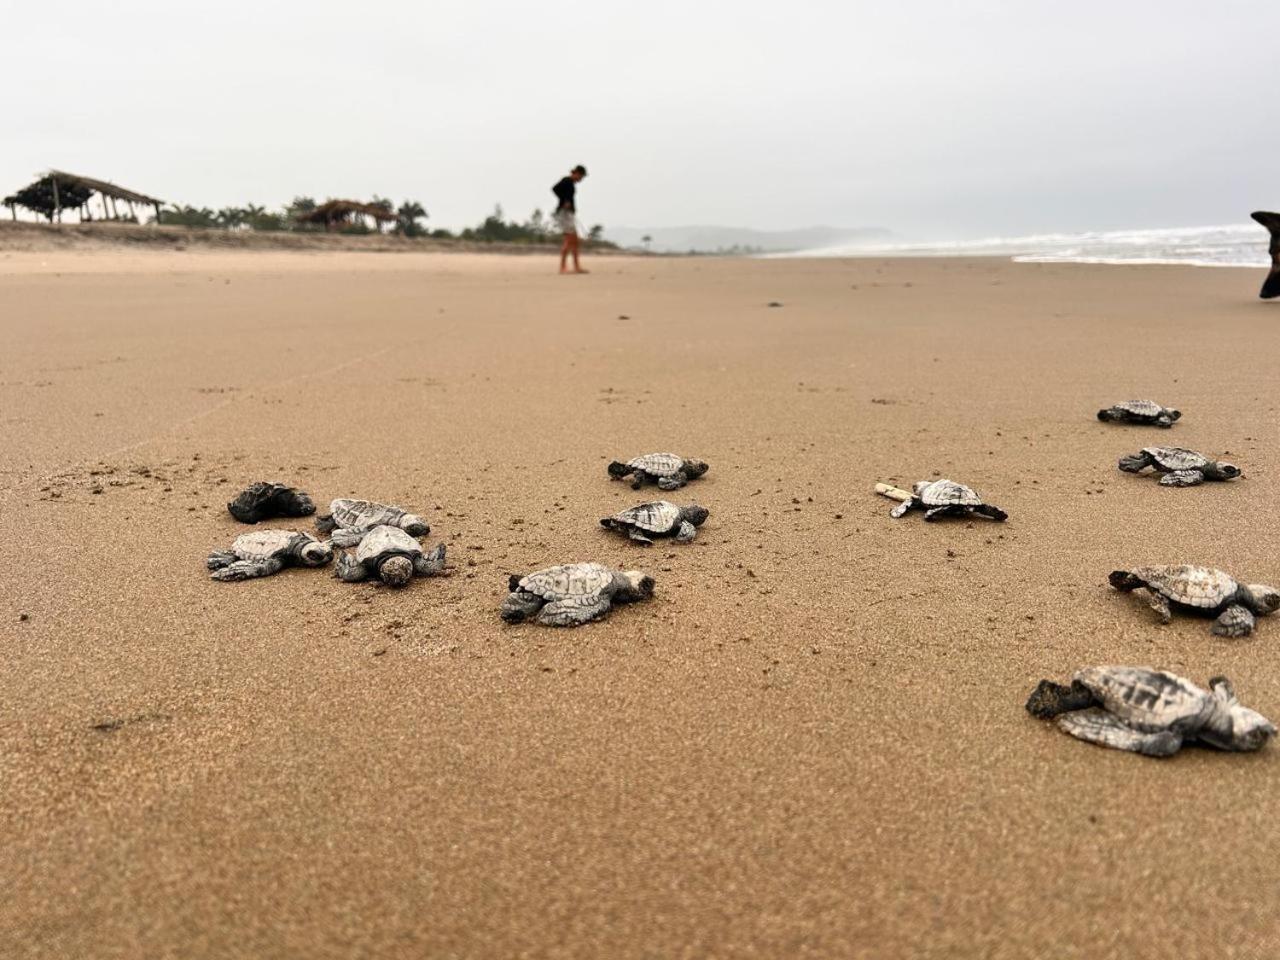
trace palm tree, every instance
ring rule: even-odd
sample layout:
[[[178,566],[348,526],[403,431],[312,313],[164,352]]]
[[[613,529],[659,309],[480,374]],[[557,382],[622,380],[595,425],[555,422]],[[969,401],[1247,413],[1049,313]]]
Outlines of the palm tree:
[[[418,201],[406,200],[396,211],[398,220],[396,229],[405,235],[411,237],[420,235],[422,231],[418,221],[428,217],[427,211]]]
[[[216,215],[216,221],[219,226],[225,229],[230,230],[236,229],[244,225],[246,218],[246,210],[235,207],[226,207],[219,210]]]
[[[642,242],[645,246],[646,250],[649,250],[652,241],[652,237],[646,234],[641,238]]]

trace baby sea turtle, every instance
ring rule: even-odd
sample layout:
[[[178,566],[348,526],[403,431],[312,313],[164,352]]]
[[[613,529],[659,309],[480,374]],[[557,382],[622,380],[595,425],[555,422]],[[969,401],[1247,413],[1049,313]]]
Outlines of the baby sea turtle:
[[[708,464],[700,460],[686,459],[671,453],[651,453],[633,459],[626,463],[615,461],[608,466],[608,473],[614,479],[621,479],[630,475],[632,489],[638,489],[646,482],[654,482],[662,490],[674,490],[684,486],[688,481],[700,477],[708,471]]]
[[[1248,636],[1256,625],[1255,615],[1266,616],[1280,609],[1280,590],[1269,586],[1256,584],[1243,585],[1222,570],[1192,565],[1138,567],[1130,570],[1116,570],[1110,574],[1109,582],[1116,589],[1125,592],[1143,589],[1147,602],[1165,624],[1170,622],[1172,610],[1216,617],[1212,632],[1216,635],[1233,638]]]
[[[390,587],[403,587],[414,576],[432,576],[444,571],[446,547],[442,542],[429,552],[424,551],[419,542],[399,527],[387,525],[379,525],[366,532],[353,553],[340,554],[335,565],[335,576],[346,582],[356,582],[377,577]]]
[[[972,489],[962,484],[946,479],[940,479],[935,481],[921,481],[914,484],[912,495],[897,506],[890,513],[890,517],[899,518],[914,509],[925,509],[925,521],[934,521],[947,516],[965,516],[976,514],[998,521],[1007,520],[1007,514],[998,508],[984,503]]]
[[[1184,742],[1197,741],[1227,751],[1252,751],[1261,748],[1276,732],[1275,726],[1260,714],[1240,704],[1225,676],[1210,678],[1208,691],[1177,675],[1147,667],[1099,666],[1078,670],[1069,686],[1042,679],[1025,706],[1036,718],[1055,719],[1062,730],[1078,738],[1101,745],[1161,758],[1175,754]]]
[[[229,551],[214,551],[206,558],[212,579],[223,581],[236,581],[272,575],[289,565],[321,567],[332,559],[332,547],[308,534],[278,529],[263,529],[243,534],[235,539]]]
[[[709,510],[695,504],[682,508],[668,501],[653,501],[628,508],[610,517],[601,519],[600,523],[603,527],[625,533],[634,541],[647,545],[652,544],[652,537],[672,537],[681,542],[691,542],[696,536],[698,527],[708,518]]]
[[[602,616],[608,612],[612,603],[630,602],[651,598],[654,587],[653,579],[638,571],[619,571],[597,563],[575,563],[550,567],[524,576],[512,575],[509,581],[510,593],[501,606],[501,616],[506,622],[519,623],[535,615],[538,623],[550,626],[576,626]]]
[[[1147,400],[1131,400],[1118,403],[1110,407],[1098,411],[1097,418],[1102,421],[1152,425],[1168,428],[1182,415],[1179,410],[1166,408],[1153,401]]]
[[[394,526],[414,537],[429,535],[430,527],[422,517],[409,513],[401,508],[373,501],[341,498],[331,501],[329,514],[317,517],[316,525],[319,532],[330,534],[330,539],[335,546],[348,547],[358,544],[366,532],[380,525]]]
[[[234,518],[244,523],[254,523],[277,517],[300,517],[315,513],[315,505],[307,493],[279,483],[255,482],[246,488],[226,505]]]
[[[1212,460],[1195,451],[1178,447],[1147,447],[1133,455],[1122,457],[1118,464],[1119,470],[1136,474],[1148,467],[1162,475],[1159,484],[1169,486],[1189,486],[1201,484],[1207,480],[1231,480],[1241,475],[1239,468],[1229,462]]]

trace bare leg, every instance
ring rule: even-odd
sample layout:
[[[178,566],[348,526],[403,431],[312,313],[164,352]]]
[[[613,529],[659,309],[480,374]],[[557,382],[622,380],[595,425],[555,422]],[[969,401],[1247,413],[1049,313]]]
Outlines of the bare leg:
[[[1212,631],[1215,635],[1231,638],[1239,638],[1249,636],[1255,627],[1256,621],[1253,613],[1244,606],[1236,604],[1226,608],[1215,621]]]
[[[567,261],[571,248],[571,234],[564,234],[560,255],[560,263],[559,272],[562,274],[568,273],[567,265]]]
[[[519,623],[538,612],[545,602],[542,598],[534,594],[518,589],[509,594],[502,604],[501,611],[502,619],[508,622]]]
[[[574,273],[583,274],[589,272],[581,269],[579,256],[580,248],[580,237],[575,233],[570,237],[571,251],[574,267]]]
[[[227,582],[237,581],[273,575],[281,570],[285,565],[283,559],[277,558],[273,558],[263,561],[237,561],[219,569],[211,574],[212,579]]]

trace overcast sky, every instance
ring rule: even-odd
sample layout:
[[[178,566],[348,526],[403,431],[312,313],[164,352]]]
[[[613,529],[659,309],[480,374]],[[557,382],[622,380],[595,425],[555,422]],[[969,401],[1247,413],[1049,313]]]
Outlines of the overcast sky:
[[[103,178],[180,203],[281,205],[293,196],[419,199],[440,227],[475,223],[498,202],[520,217],[552,201],[549,186],[573,164],[585,163],[592,174],[580,190],[580,213],[587,223],[639,226],[714,224],[770,228],[880,225],[919,239],[1066,230],[1232,223],[1259,207],[1280,207],[1280,59],[1271,46],[1280,29],[1280,0],[1090,0],[809,2],[805,0],[557,3],[481,0],[338,3],[284,0],[119,3],[0,0],[4,41],[0,61],[0,195],[20,186],[45,167],[59,167]]]

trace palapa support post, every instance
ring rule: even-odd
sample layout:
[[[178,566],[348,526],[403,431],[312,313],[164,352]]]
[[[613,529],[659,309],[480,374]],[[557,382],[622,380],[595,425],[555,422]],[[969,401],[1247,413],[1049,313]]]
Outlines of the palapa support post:
[[[61,222],[61,205],[57,177],[51,175],[50,179],[51,181],[54,205],[54,216],[50,218],[52,223],[56,217],[56,222]]]

